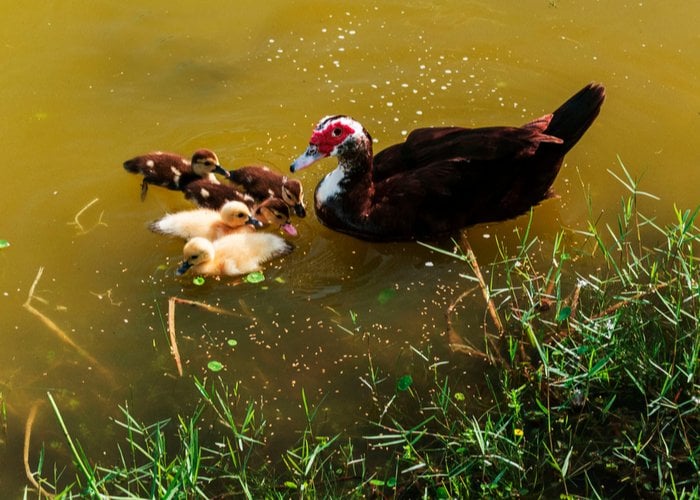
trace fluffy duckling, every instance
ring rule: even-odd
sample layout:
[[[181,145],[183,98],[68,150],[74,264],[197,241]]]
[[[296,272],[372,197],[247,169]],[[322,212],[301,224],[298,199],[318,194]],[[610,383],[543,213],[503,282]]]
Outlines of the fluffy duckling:
[[[255,200],[251,195],[241,192],[232,185],[226,184],[215,184],[203,179],[187,183],[182,190],[185,194],[185,198],[202,208],[217,210],[226,203],[230,201],[237,201],[245,203],[252,208],[254,216],[265,225],[275,224],[286,233],[292,236],[296,236],[297,232],[290,219],[289,205],[280,198],[270,197],[257,204]]]
[[[262,263],[276,257],[289,254],[294,247],[281,237],[268,233],[250,233],[248,234],[230,234],[212,242],[203,237],[194,237],[186,243],[183,249],[183,260],[176,272],[177,275],[182,275],[191,269],[195,274],[236,276],[249,273],[260,269]]]
[[[212,183],[218,184],[214,171],[228,178],[228,173],[220,164],[217,155],[212,151],[205,149],[199,149],[193,155],[191,161],[177,154],[164,152],[155,152],[137,156],[123,163],[124,168],[129,172],[144,175],[141,187],[141,201],[145,199],[149,183],[175,190],[179,190],[190,182],[199,179],[206,179]]]
[[[208,179],[199,179],[184,185],[181,189],[187,199],[201,208],[206,208],[215,210],[219,210],[224,204],[230,201],[239,201],[244,203],[251,207],[256,203],[252,196],[243,193],[230,184],[221,184],[217,182],[212,182]]]
[[[290,209],[289,205],[279,198],[272,197],[265,200],[261,203],[255,206],[254,216],[264,225],[277,225],[282,231],[291,236],[297,236],[297,232],[296,227],[291,223]]]
[[[258,227],[262,227],[262,222],[252,216],[250,209],[246,204],[238,201],[232,201],[224,204],[219,211],[208,209],[199,209],[183,211],[166,215],[149,226],[152,231],[162,234],[189,239],[195,237],[203,237],[210,240],[215,240],[228,234],[253,232]]]
[[[259,203],[270,197],[281,198],[295,213],[299,217],[306,217],[306,211],[303,196],[303,188],[300,181],[275,172],[265,166],[245,166],[229,172],[229,179],[238,189],[251,196]]]

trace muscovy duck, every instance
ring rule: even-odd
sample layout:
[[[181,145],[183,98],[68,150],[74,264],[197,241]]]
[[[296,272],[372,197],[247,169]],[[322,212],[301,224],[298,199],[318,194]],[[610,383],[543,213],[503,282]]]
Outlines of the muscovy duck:
[[[342,114],[322,118],[314,130],[307,150],[292,163],[290,170],[296,172],[326,157],[337,156],[339,165],[319,182],[315,192],[315,210],[320,221],[329,228],[364,240],[377,241],[400,241],[437,238],[474,224],[507,220],[527,212],[530,208],[553,195],[551,188],[562,164],[564,156],[577,142],[597,117],[605,97],[603,85],[593,83],[586,86],[553,112],[519,127],[501,126],[471,129],[458,127],[419,128],[411,132],[403,143],[390,146],[373,157],[371,136],[360,123]]]

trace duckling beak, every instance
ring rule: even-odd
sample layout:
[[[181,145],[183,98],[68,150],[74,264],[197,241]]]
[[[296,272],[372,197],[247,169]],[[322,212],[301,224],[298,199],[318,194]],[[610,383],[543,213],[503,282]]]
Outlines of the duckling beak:
[[[214,172],[219,174],[225,177],[226,178],[230,178],[230,173],[220,165],[217,164],[215,167]]]
[[[300,203],[298,203],[293,206],[296,215],[301,218],[305,217],[306,216],[306,212],[305,207]]]
[[[326,157],[327,155],[321,153],[316,145],[310,144],[305,153],[300,156],[292,163],[289,170],[293,173],[298,171],[309,166],[317,161]]]
[[[251,225],[255,228],[259,228],[263,227],[263,223],[259,220],[255,218],[251,215],[245,223]]]
[[[287,222],[281,226],[281,229],[286,233],[291,236],[295,236],[294,237],[298,235],[296,228],[291,223]]]
[[[176,271],[176,276],[180,276],[186,273],[192,266],[192,265],[189,261],[185,260],[180,265]]]

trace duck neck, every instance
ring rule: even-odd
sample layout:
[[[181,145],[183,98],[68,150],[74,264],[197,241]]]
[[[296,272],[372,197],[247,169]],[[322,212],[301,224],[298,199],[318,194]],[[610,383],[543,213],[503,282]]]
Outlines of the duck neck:
[[[372,141],[370,135],[364,134],[361,139],[347,145],[338,154],[338,167],[343,173],[343,182],[347,190],[352,190],[358,192],[366,193],[371,196],[374,190],[372,179],[373,157]]]

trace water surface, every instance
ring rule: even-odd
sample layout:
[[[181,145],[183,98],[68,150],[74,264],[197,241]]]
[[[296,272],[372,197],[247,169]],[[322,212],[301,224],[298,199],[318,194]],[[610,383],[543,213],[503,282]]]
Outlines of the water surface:
[[[54,393],[70,428],[93,457],[111,454],[122,434],[110,421],[124,402],[145,423],[190,412],[197,398],[191,377],[212,377],[206,364],[214,358],[225,365],[220,377],[229,384],[240,382],[245,397],[263,402],[272,431],[271,443],[296,439],[285,432],[303,422],[300,392],[324,409],[324,433],[352,429],[359,436],[377,416],[364,385],[371,364],[392,383],[404,372],[417,377],[435,360],[471,398],[484,378],[479,360],[449,353],[445,335],[444,309],[467,285],[464,264],[415,244],[367,244],[327,230],[311,215],[299,223],[295,253],[266,269],[266,282],[256,285],[210,280],[200,287],[172,275],[182,244],[150,233],[146,225],[166,212],[190,208],[180,194],[152,188],[145,202],[139,202],[139,179],[124,172],[120,163],[133,155],[161,148],[187,155],[201,146],[216,150],[226,167],[263,163],[283,172],[304,148],[315,122],[326,114],[347,113],[361,121],[376,139],[376,151],[401,140],[414,127],[436,125],[518,125],[551,111],[590,80],[605,83],[609,97],[597,122],[569,155],[555,186],[561,198],[548,201],[534,211],[532,233],[546,245],[561,228],[586,229],[588,192],[596,218],[612,223],[624,189],[607,171],[620,172],[618,155],[635,178],[662,200],[643,200],[642,209],[661,223],[671,221],[673,204],[687,208],[698,204],[700,104],[699,5],[685,2],[478,1],[325,3],[272,1],[268,2],[208,2],[207,6],[159,1],[134,4],[60,2],[6,6],[3,14],[0,141],[5,159],[0,236],[12,245],[0,252],[0,393],[7,410],[7,428],[0,436],[0,489],[19,493],[23,487],[22,443],[29,407]],[[178,305],[177,328],[186,376],[178,378],[163,325],[169,296],[201,301],[234,311],[241,316],[222,316]],[[478,259],[486,265],[495,259],[497,239],[513,249],[527,216],[507,223],[470,228],[469,235]],[[31,455],[35,461],[41,442],[46,443],[50,459],[67,465],[67,453],[49,405],[43,404],[34,425]],[[459,333],[479,343],[485,306],[477,293],[459,311]],[[84,352],[67,345],[40,319],[22,306],[41,267],[44,271],[31,304],[64,331]],[[301,173],[309,201],[315,185],[334,162],[330,159]]]

